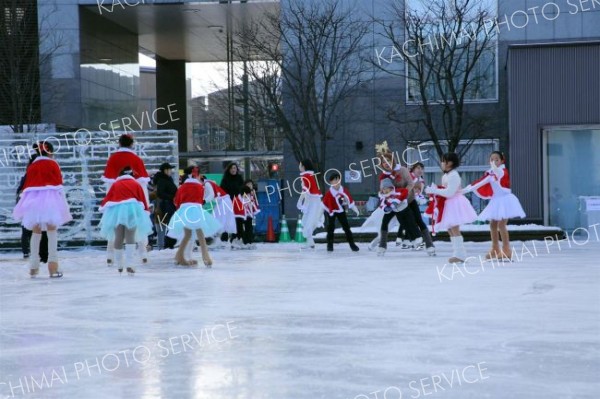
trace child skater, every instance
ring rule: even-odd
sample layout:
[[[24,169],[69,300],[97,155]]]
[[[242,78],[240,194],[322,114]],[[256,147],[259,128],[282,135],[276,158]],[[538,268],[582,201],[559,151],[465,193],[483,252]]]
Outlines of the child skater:
[[[100,233],[104,238],[113,243],[115,263],[120,274],[125,269],[129,275],[134,275],[136,268],[135,254],[136,248],[136,242],[140,242],[152,232],[152,225],[149,215],[149,208],[145,193],[133,176],[134,172],[130,167],[126,166],[120,171],[119,176],[112,184],[99,209],[103,213],[100,223]]]
[[[465,188],[463,193],[474,191],[477,196],[481,198],[490,200],[487,206],[480,214],[478,219],[484,221],[490,221],[490,232],[492,243],[492,247],[486,255],[486,259],[497,259],[500,257],[508,259],[512,258],[509,235],[507,228],[507,223],[509,218],[521,218],[525,217],[525,213],[517,197],[511,191],[509,173],[505,166],[505,158],[502,152],[497,151],[493,151],[490,156],[490,163],[491,169],[486,172],[483,177]],[[499,235],[502,242],[502,249],[500,249],[499,240]]]
[[[442,188],[439,188],[433,184],[425,189],[426,193],[444,197],[443,206],[439,215],[436,225],[438,229],[447,229],[450,236],[453,250],[453,254],[449,261],[451,263],[462,263],[466,258],[466,251],[464,247],[464,240],[460,232],[460,225],[473,222],[477,217],[476,213],[469,201],[464,196],[461,191],[461,178],[457,170],[460,164],[459,156],[455,153],[445,153],[441,159],[441,168],[445,173],[442,178]]]
[[[380,237],[378,249],[378,255],[383,256],[387,249],[388,227],[391,220],[396,218],[400,224],[406,225],[406,221],[405,217],[407,214],[406,209],[408,205],[407,201],[409,190],[405,188],[394,187],[394,182],[390,179],[386,178],[381,180],[380,185],[380,191],[379,195],[380,201],[380,208],[384,213],[381,225],[379,236]]]
[[[424,164],[420,162],[417,162],[409,167],[409,175],[413,185],[414,200],[417,207],[422,204],[424,198],[422,194],[425,183],[423,176],[424,168]],[[412,247],[406,238],[403,226],[400,226],[397,234],[396,245],[402,247],[399,249],[411,249]],[[421,230],[423,230],[421,225],[422,219],[419,211],[418,216],[415,213],[415,221]],[[423,242],[415,249],[420,250],[426,247],[426,242]],[[427,241],[427,237],[423,234],[424,241]],[[413,201],[409,201],[409,205],[413,203]]]
[[[38,155],[36,159],[28,166],[27,173],[20,198],[13,211],[13,217],[16,221],[20,221],[25,228],[32,231],[30,243],[30,256],[29,260],[30,276],[35,277],[39,272],[40,258],[39,254],[42,231],[46,231],[48,240],[48,269],[50,278],[60,278],[64,274],[59,270],[57,246],[58,239],[57,234],[57,228],[73,220],[63,190],[63,181],[60,167],[53,157],[53,146],[46,142],[39,142],[35,148]]]
[[[314,248],[315,244],[313,237],[313,232],[319,227],[323,227],[324,215],[321,203],[321,199],[322,195],[315,176],[312,161],[306,159],[299,163],[300,176],[302,181],[302,193],[297,203],[297,207],[302,213],[302,218],[303,234],[307,241],[303,249]]]
[[[435,247],[433,243],[432,237],[427,226],[423,220],[419,206],[428,203],[422,193],[425,187],[425,179],[423,178],[424,166],[421,162],[417,162],[410,168],[410,175],[414,184],[413,188],[414,198],[411,202],[409,197],[408,209],[412,214],[424,240],[423,244],[429,256],[435,256]],[[421,245],[418,249],[422,249]]]
[[[208,252],[205,237],[214,235],[222,227],[212,214],[203,209],[204,199],[204,186],[201,182],[200,176],[194,177],[191,175],[184,175],[184,181],[179,188],[175,197],[174,202],[177,209],[168,226],[169,230],[168,235],[172,237],[180,240],[175,259],[176,265],[189,266],[196,265],[198,262],[192,259],[190,253],[186,259],[186,249],[192,237],[192,233],[194,230],[201,249],[203,263],[208,267],[212,266],[213,262]]]
[[[134,144],[134,137],[130,134],[124,134],[119,137],[119,148],[109,157],[103,174],[101,179],[107,184],[107,193],[112,183],[119,177],[119,173],[127,166],[131,168],[133,172],[133,177],[140,185],[145,193],[146,201],[149,202],[149,197],[147,189],[147,185],[150,179],[144,164],[140,157],[136,155],[132,148]],[[147,237],[143,237],[138,243],[138,252],[143,262],[147,263],[146,245],[147,247]],[[107,264],[110,265],[113,263],[114,253],[112,246],[112,241],[109,241],[107,247]]]
[[[237,236],[241,237],[243,245],[239,249],[256,249],[256,246],[253,242],[253,220],[260,211],[254,188],[254,182],[251,180],[246,180],[241,189],[241,193],[234,199],[234,211],[236,219],[237,229]]]
[[[390,179],[396,188],[406,189],[408,192],[407,203],[413,202],[414,194],[413,190],[414,184],[408,169],[395,160],[394,154],[388,147],[385,141],[380,145],[376,145],[377,154],[380,159],[380,164],[383,171],[379,177],[380,184],[385,179]],[[423,241],[422,235],[412,213],[408,210],[403,210],[399,218],[391,218],[388,228],[394,228],[396,222],[399,222],[398,231],[406,231],[406,240],[400,242],[404,249],[420,249],[420,245]],[[377,228],[380,228],[384,215],[382,208],[378,208],[363,224],[362,229],[374,223]],[[369,244],[368,249],[371,250],[378,248],[382,237],[378,234],[376,238]]]
[[[329,181],[330,187],[324,196],[323,201],[323,206],[328,216],[327,221],[327,251],[333,252],[335,222],[337,218],[339,220],[348,242],[352,251],[357,252],[360,248],[355,244],[352,232],[348,223],[347,216],[347,210],[352,209],[358,217],[361,214],[356,206],[352,197],[347,189],[341,186],[341,177],[339,173],[334,173],[329,176]]]

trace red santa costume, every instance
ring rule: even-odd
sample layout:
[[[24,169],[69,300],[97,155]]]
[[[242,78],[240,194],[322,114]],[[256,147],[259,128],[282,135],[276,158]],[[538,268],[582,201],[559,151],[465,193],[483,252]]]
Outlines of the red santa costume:
[[[432,235],[436,235],[438,229],[438,225],[441,220],[443,215],[443,211],[446,198],[440,195],[433,195],[433,194],[429,196],[429,202],[424,214],[431,218],[431,231]],[[442,189],[445,187],[438,185],[437,188]]]
[[[235,197],[234,204],[234,210],[235,218],[245,220],[248,218],[254,219],[259,212],[260,214],[260,209],[255,195],[251,194],[247,196],[240,194]]]
[[[135,240],[138,242],[146,238],[152,231],[152,226],[149,214],[149,209],[144,192],[138,182],[131,175],[122,175],[117,178],[111,186],[99,209],[103,213],[100,223],[100,234],[109,241],[113,241],[115,237],[115,230],[117,226],[122,225],[129,229],[135,229]]]
[[[203,208],[205,191],[204,186],[201,182],[189,176],[179,188],[173,202],[177,208],[177,210],[171,219],[168,226],[169,230],[168,235],[173,238],[180,239],[183,237],[184,229],[195,231],[201,229],[205,236],[212,236],[221,229],[221,225],[212,214]]]
[[[326,193],[323,198],[323,206],[326,212],[331,216],[335,213],[339,213],[344,212],[348,209],[357,209],[354,201],[350,193],[346,188],[341,185],[339,189],[335,189],[332,185]]]
[[[478,219],[484,221],[494,220],[499,221],[512,218],[525,218],[525,213],[517,197],[511,193],[509,172],[503,163],[498,167],[492,168],[485,173],[483,177],[473,183],[464,190],[465,192],[474,191],[477,196],[481,198],[490,200],[487,206],[480,214]]]
[[[316,228],[324,226],[324,215],[321,203],[321,199],[322,195],[315,175],[313,171],[306,171],[299,174],[302,182],[302,193],[297,203],[297,207],[302,213],[302,218],[303,234],[307,241],[307,247],[314,247],[313,233]]]
[[[238,238],[242,240],[243,245],[241,247],[238,245],[232,247],[232,249],[240,248],[243,249],[256,249],[256,247],[253,243],[254,239],[253,224],[253,220],[260,211],[258,204],[258,202],[253,189],[246,186],[242,188],[242,193],[237,195],[233,201],[236,220]]]
[[[56,228],[72,220],[63,189],[63,181],[61,171],[57,162],[44,154],[52,152],[52,147],[40,142],[38,147],[44,156],[39,156],[28,166],[22,192],[18,202],[13,211],[13,218],[21,223],[26,229],[33,230],[37,227],[47,231],[48,243],[48,269],[51,277],[62,277],[62,273],[58,269],[58,237]],[[31,257],[29,262],[30,274],[33,278],[38,274],[40,261],[39,250],[41,238],[41,232],[33,231],[30,240]]]
[[[404,188],[396,188],[388,194],[379,193],[380,203],[379,207],[384,213],[395,212],[399,212],[407,207],[407,202],[405,201],[408,197],[408,190]]]
[[[144,164],[140,157],[136,155],[134,151],[129,148],[121,147],[111,155],[108,160],[103,174],[101,179],[110,186],[119,177],[119,173],[126,167],[129,166],[133,171],[133,176],[144,189],[150,180]]]
[[[323,197],[323,207],[329,215],[327,229],[327,249],[329,252],[334,250],[334,236],[336,219],[339,220],[348,242],[352,251],[355,252],[359,251],[359,247],[355,244],[353,235],[347,219],[346,211],[352,209],[358,217],[360,213],[349,191],[341,185],[337,188],[332,185]]]
[[[147,203],[149,203],[149,197],[147,185],[150,180],[144,164],[140,157],[136,155],[134,151],[126,147],[120,147],[109,157],[103,174],[101,178],[107,185],[107,192],[119,176],[119,173],[126,167],[130,167],[133,172],[133,178],[138,182],[142,189]],[[147,242],[147,236],[139,241],[137,246],[139,255],[145,263],[147,259],[146,251]],[[110,264],[113,262],[114,254],[114,249],[112,245],[112,241],[109,240],[107,247],[107,263]]]
[[[69,210],[69,206],[66,200],[63,188],[63,181],[60,167],[56,161],[46,156],[38,156],[28,167],[24,184],[23,189],[18,202],[13,211],[13,218],[21,223],[25,228],[31,230],[36,226],[40,226],[44,231],[49,226],[59,227],[71,221],[72,217]]]

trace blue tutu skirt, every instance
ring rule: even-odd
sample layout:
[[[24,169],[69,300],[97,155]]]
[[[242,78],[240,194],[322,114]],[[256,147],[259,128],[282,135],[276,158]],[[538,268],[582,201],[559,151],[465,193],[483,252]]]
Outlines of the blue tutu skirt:
[[[149,215],[140,203],[134,202],[128,202],[109,206],[104,211],[100,223],[100,235],[110,241],[114,240],[115,234],[115,228],[119,225],[123,225],[129,229],[136,228],[135,237],[136,243],[145,240],[152,232],[152,223]]]
[[[210,237],[219,231],[222,227],[218,220],[211,213],[206,210],[199,204],[184,204],[174,214],[169,222],[167,235],[173,238],[179,239],[183,237],[183,232],[184,228],[192,230],[202,229],[206,237]]]

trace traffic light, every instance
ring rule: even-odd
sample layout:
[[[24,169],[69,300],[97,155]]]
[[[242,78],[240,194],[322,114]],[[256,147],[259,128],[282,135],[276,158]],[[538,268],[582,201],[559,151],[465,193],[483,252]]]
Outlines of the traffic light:
[[[279,174],[279,164],[277,163],[272,162],[268,164],[269,174],[269,178],[277,178]]]

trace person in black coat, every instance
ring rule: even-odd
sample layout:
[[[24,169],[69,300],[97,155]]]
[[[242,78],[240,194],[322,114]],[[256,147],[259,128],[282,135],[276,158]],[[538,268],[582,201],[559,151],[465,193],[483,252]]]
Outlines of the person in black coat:
[[[244,180],[240,172],[238,164],[234,162],[230,162],[227,166],[224,172],[221,182],[220,187],[229,195],[232,200],[240,193],[244,184]],[[222,242],[228,240],[227,233],[223,233],[221,237]],[[236,237],[241,238],[240,231]],[[234,234],[230,239],[232,240],[236,238]]]
[[[32,231],[25,228],[26,227],[21,226],[22,230],[21,235],[21,247],[23,255],[25,259],[29,258],[30,254],[30,242],[32,234]],[[48,243],[46,231],[43,231],[40,243],[40,247],[39,254],[41,263],[47,263],[48,253]],[[26,172],[22,177],[19,185],[16,192],[16,200],[18,204],[19,197],[23,189],[26,177]],[[33,154],[29,161],[29,166],[37,158],[37,154]],[[36,149],[38,145],[34,145],[34,149]]]
[[[157,218],[157,232],[158,250],[168,248],[173,249],[176,242],[177,241],[165,236],[166,228],[176,210],[173,200],[177,191],[177,187],[172,177],[174,166],[167,163],[162,163],[159,170],[154,176],[152,181],[156,189],[156,204],[155,211]]]

